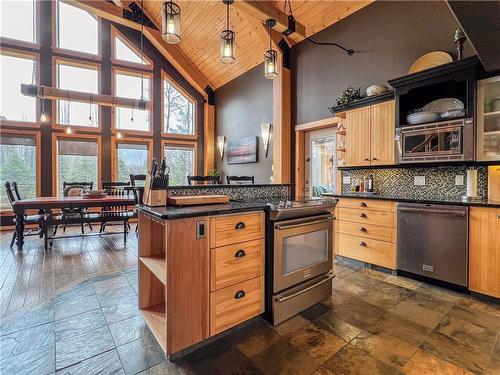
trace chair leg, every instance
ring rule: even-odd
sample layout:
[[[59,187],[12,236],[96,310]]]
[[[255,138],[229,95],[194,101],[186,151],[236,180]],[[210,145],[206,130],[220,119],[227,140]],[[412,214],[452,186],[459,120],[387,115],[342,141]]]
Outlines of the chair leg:
[[[127,239],[127,238],[128,228],[127,230],[129,223],[128,225],[128,221],[124,221],[124,243],[126,243]]]
[[[67,232],[66,231],[66,225],[64,225],[63,228],[63,233]]]
[[[88,225],[91,231],[93,230],[93,229],[90,222],[89,221]]]
[[[101,222],[101,227],[100,225],[99,233],[102,233],[104,230],[105,226],[105,222],[103,222],[105,221]]]
[[[10,247],[12,247],[14,245],[16,237],[17,237],[17,233],[15,230],[13,233],[12,239],[10,243]]]
[[[82,234],[85,234],[84,225],[83,220],[81,223],[81,230]]]
[[[55,225],[53,233],[53,236],[55,236],[57,232],[58,226],[60,225]]]

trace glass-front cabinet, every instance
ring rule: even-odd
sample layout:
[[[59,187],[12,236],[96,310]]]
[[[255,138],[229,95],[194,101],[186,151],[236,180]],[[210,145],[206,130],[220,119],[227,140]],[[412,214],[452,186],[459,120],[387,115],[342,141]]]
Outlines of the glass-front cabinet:
[[[478,81],[477,92],[477,152],[477,160],[484,161],[500,160],[500,76],[498,76]]]

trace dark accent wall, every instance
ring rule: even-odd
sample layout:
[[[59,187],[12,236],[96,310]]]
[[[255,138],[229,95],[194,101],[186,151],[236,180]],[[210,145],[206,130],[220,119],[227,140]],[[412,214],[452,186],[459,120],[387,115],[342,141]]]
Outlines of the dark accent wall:
[[[258,136],[258,163],[228,165],[225,154],[222,162],[217,147],[216,154],[216,168],[222,172],[224,181],[227,175],[255,175],[255,182],[269,183],[272,175],[272,138],[267,159],[262,143],[260,124],[264,122],[272,122],[272,81],[264,78],[263,63],[216,90],[216,136],[222,135],[226,136],[227,140],[250,136]]]
[[[373,84],[387,84],[387,80],[405,75],[414,61],[425,53],[438,50],[449,52],[455,57],[456,47],[454,43],[454,33],[459,25],[444,1],[379,1],[366,7],[313,36],[314,41],[335,42],[356,51],[354,55],[348,56],[344,51],[332,46],[316,46],[305,40],[292,48],[293,65],[292,106],[294,110],[292,117],[294,123],[298,124],[330,117],[328,108],[345,88],[351,85],[365,88]],[[465,57],[475,54],[467,41],[464,50]]]

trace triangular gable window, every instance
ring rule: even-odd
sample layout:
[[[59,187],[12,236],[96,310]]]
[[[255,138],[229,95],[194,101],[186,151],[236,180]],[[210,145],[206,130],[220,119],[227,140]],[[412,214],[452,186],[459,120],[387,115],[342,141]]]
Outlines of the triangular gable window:
[[[114,29],[113,32],[114,54],[113,58],[116,60],[124,61],[135,64],[152,65],[151,61],[144,55],[142,60],[140,50],[137,50],[133,45]]]

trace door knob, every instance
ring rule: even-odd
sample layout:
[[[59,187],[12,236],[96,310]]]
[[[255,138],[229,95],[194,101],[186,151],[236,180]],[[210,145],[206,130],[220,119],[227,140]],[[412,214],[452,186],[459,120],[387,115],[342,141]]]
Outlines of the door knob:
[[[366,161],[370,161],[370,159],[368,158],[363,159]]]
[[[373,159],[374,161],[378,160],[378,159],[374,157]]]

